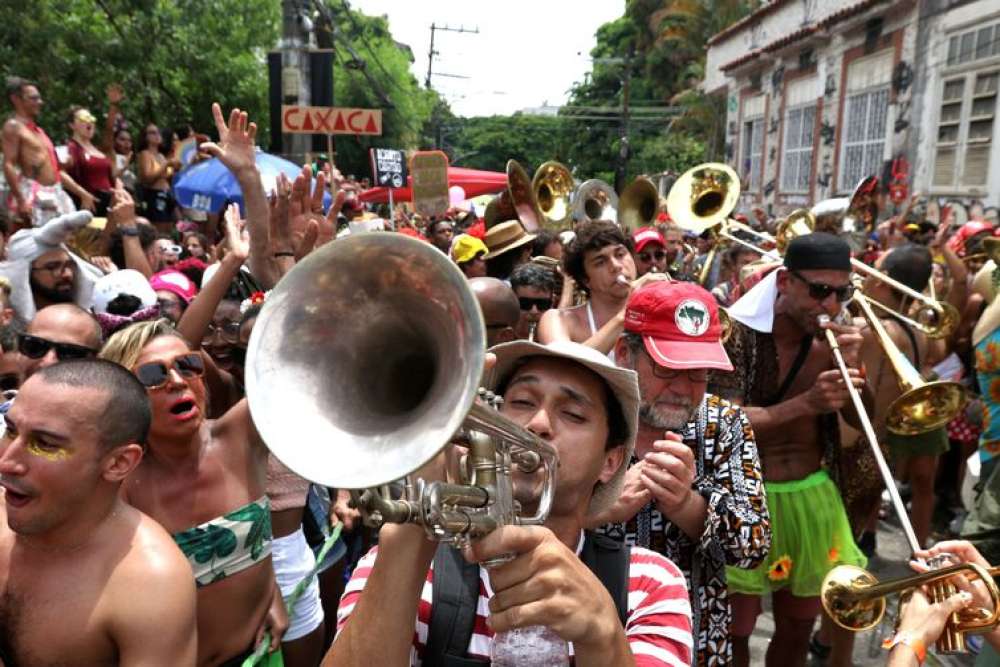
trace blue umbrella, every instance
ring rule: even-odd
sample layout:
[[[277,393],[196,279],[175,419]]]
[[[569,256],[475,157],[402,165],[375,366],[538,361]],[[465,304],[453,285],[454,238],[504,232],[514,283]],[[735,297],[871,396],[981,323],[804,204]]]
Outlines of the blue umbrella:
[[[184,169],[174,178],[173,186],[176,198],[181,206],[209,213],[220,212],[227,202],[234,202],[239,204],[242,210],[244,206],[243,195],[235,176],[218,158],[213,158]],[[288,160],[262,151],[258,149],[256,153],[256,163],[260,171],[265,194],[276,190],[278,174],[283,172],[292,182],[301,172],[301,167]],[[329,193],[324,193],[324,208],[329,207],[330,197]]]

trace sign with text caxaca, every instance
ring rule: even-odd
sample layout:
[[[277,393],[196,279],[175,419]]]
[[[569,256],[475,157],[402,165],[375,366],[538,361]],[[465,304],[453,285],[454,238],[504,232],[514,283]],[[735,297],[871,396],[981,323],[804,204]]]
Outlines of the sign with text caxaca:
[[[407,172],[405,156],[402,150],[383,148],[371,148],[370,152],[372,167],[373,181],[376,186],[394,188],[402,188],[406,183]]]
[[[410,173],[413,183],[413,201],[416,212],[424,217],[445,215],[449,206],[448,177],[448,158],[442,151],[421,151],[413,154],[410,163]]]
[[[282,133],[334,135],[342,134],[355,135],[382,135],[382,112],[378,109],[296,106],[283,105],[282,110]]]

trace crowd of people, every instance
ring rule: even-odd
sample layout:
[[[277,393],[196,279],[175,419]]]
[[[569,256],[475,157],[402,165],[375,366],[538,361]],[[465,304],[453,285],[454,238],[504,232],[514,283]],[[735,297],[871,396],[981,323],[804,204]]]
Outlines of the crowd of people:
[[[853,637],[823,613],[819,588],[834,566],[864,565],[877,554],[876,525],[893,513],[847,383],[859,392],[898,481],[919,546],[914,560],[946,553],[961,562],[999,562],[996,455],[1000,448],[1000,306],[996,301],[997,210],[914,200],[893,214],[886,198],[863,248],[824,230],[797,236],[775,253],[779,221],[757,208],[733,217],[747,228],[743,244],[690,233],[662,207],[648,226],[630,230],[608,220],[577,220],[566,230],[530,229],[515,218],[488,226],[472,207],[425,219],[406,208],[372,211],[356,197],[365,186],[323,159],[265,193],[255,156],[256,127],[245,112],[214,107],[216,142],[192,131],[169,137],[149,123],[135,140],[118,107],[122,91],[112,87],[103,139],[95,143],[96,117],[86,108],[69,109],[66,151],[58,150],[36,121],[43,101],[37,84],[14,77],[6,88],[12,112],[3,128],[5,198],[0,286],[0,414],[0,665],[64,664],[293,665],[486,664],[497,633],[544,625],[578,665],[805,664],[807,658],[850,665]],[[430,540],[421,526],[386,524],[376,533],[362,522],[349,491],[313,485],[269,453],[248,408],[245,383],[248,342],[271,289],[318,247],[367,232],[403,234],[422,240],[452,260],[479,304],[490,352],[483,386],[502,397],[501,414],[551,445],[559,455],[558,483],[545,527],[503,526],[461,551]],[[941,429],[902,436],[886,427],[902,390],[871,322],[844,314],[856,291],[886,306],[879,321],[894,345],[924,376],[965,383],[969,406]],[[886,649],[888,665],[918,665],[957,609],[992,604],[964,578],[944,601],[915,590]],[[178,206],[171,191],[173,175],[196,160],[218,158],[239,182],[244,200],[208,217]],[[959,320],[941,335],[926,325],[926,307],[875,276],[858,280],[851,258],[863,260],[908,288],[954,307]],[[768,595],[775,626],[765,656],[751,656],[749,642]],[[531,477],[518,472],[513,493],[526,513],[540,503]],[[961,499],[967,458],[981,460],[977,496]],[[831,331],[848,371],[837,368],[826,332]],[[1000,647],[1000,629],[986,633],[983,653]],[[175,147],[190,136],[193,150],[186,156]],[[487,570],[480,562],[511,558]]]

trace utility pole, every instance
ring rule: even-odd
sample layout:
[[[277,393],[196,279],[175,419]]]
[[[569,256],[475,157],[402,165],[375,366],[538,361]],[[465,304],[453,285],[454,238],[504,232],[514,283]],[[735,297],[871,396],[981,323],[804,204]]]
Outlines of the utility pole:
[[[463,25],[455,29],[447,25],[443,26],[437,26],[433,21],[430,27],[431,31],[430,45],[428,57],[428,67],[427,76],[425,80],[425,87],[430,90],[433,73],[433,58],[440,53],[434,49],[435,35],[435,31],[445,31],[449,32],[479,34],[478,26],[473,29],[465,29]]]
[[[425,81],[425,88],[429,90],[432,86],[433,66],[434,57],[440,53],[434,49],[435,35],[436,31],[445,31],[449,32],[479,34],[478,26],[472,29],[467,29],[462,26],[454,28],[447,25],[439,26],[432,22],[430,27],[431,31],[430,45],[428,55],[428,66],[427,75]],[[440,148],[442,143],[442,131],[440,115],[437,105],[432,112],[432,120],[435,127],[434,148]],[[437,76],[446,76],[454,78],[469,78],[458,75],[438,73]]]
[[[620,148],[617,162],[614,187],[616,192],[621,193],[625,186],[627,166],[631,151],[629,140],[629,119],[630,115],[629,102],[631,71],[631,51],[624,61],[623,96],[622,113],[620,127]]]

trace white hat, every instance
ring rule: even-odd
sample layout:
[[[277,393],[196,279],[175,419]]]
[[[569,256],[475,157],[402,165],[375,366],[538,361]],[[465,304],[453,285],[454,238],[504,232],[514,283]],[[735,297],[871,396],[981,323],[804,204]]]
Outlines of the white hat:
[[[128,269],[113,272],[97,280],[94,286],[92,302],[92,310],[96,313],[107,313],[108,304],[121,294],[133,295],[141,300],[141,308],[147,308],[157,304],[157,297],[149,282],[144,275],[137,271]]]
[[[526,341],[517,341],[495,346],[489,350],[497,356],[496,364],[486,379],[485,387],[493,392],[507,381],[522,359],[541,356],[567,359],[581,364],[602,378],[606,383],[619,404],[628,429],[624,456],[619,468],[609,481],[596,487],[591,498],[588,514],[597,515],[612,507],[619,497],[624,483],[624,477],[634,451],[638,425],[638,413],[640,397],[637,375],[634,371],[614,366],[607,356],[590,347],[575,342],[559,341],[544,345]]]
[[[31,263],[46,252],[58,249],[66,250],[77,266],[74,294],[74,302],[83,309],[90,308],[93,285],[104,273],[68,250],[65,244],[75,232],[89,224],[92,218],[88,211],[77,211],[53,218],[40,227],[20,230],[10,237],[7,249],[7,261],[0,262],[0,274],[8,279],[12,285],[11,305],[19,319],[27,323],[35,317],[36,309],[30,285],[30,275]]]

